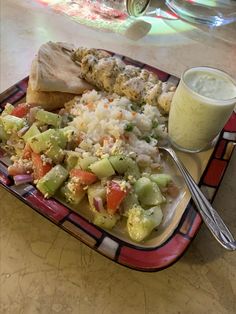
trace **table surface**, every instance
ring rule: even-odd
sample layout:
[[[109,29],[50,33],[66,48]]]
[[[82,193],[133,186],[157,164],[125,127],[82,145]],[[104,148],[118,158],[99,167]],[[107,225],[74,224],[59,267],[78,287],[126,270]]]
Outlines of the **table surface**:
[[[236,313],[236,254],[222,249],[212,237],[204,224],[188,250],[178,263],[163,271],[156,273],[143,273],[124,268],[98,254],[42,217],[0,187],[0,217],[1,221],[0,236],[0,313],[42,314],[57,313],[101,313],[105,314],[116,313],[138,314],[171,313]],[[235,56],[236,46],[228,41],[223,41],[194,27],[186,32],[179,32],[173,23],[172,31],[148,36],[136,42],[130,40],[117,34],[97,31],[78,24],[61,15],[55,13],[46,7],[29,0],[10,0],[1,2],[1,45],[1,71],[0,92],[28,75],[31,61],[41,44],[49,40],[56,41],[66,41],[81,45],[112,50],[155,66],[178,77],[187,67],[199,65],[208,65],[224,69],[236,79],[236,61]],[[222,216],[234,234],[236,234],[236,190],[235,186],[236,166],[236,154],[235,151],[213,205]]]

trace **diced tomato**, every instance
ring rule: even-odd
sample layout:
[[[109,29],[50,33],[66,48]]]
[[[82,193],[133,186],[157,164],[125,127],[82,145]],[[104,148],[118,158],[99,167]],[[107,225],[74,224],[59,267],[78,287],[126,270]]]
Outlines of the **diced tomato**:
[[[15,107],[11,113],[11,115],[21,118],[25,117],[29,111],[31,107],[29,104],[25,103],[20,103],[22,104],[19,104]]]
[[[32,150],[29,144],[27,142],[24,148],[22,158],[25,159],[31,159]]]
[[[41,178],[48,172],[52,169],[52,165],[49,163],[43,163],[42,159],[40,154],[35,153],[32,151],[31,155],[32,159],[33,167],[34,172],[33,173],[34,179],[37,180]]]
[[[76,194],[80,194],[84,192],[84,187],[80,184],[77,182],[74,184]]]
[[[107,203],[107,212],[110,214],[115,214],[118,210],[120,205],[126,196],[127,195],[127,191],[126,189],[122,189],[120,185],[117,182],[113,181],[109,181],[107,187],[107,193],[106,197]]]
[[[96,175],[88,171],[86,171],[78,169],[72,169],[70,172],[70,176],[71,178],[75,177],[79,179],[79,182],[83,185],[90,185],[96,182],[98,179]]]
[[[70,191],[71,192],[73,193],[75,197],[82,195],[84,195],[85,194],[84,185],[82,185],[78,179],[76,178],[78,177],[74,177],[70,178],[68,182],[68,186]]]

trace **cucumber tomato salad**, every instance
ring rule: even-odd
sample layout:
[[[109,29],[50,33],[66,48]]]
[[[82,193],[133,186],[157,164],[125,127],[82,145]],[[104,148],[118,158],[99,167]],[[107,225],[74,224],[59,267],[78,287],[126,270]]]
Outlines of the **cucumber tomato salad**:
[[[48,112],[41,108],[24,103],[14,106],[7,104],[0,117],[0,134],[1,146],[11,157],[12,164],[8,168],[9,175],[13,177],[15,184],[33,182],[46,199],[58,195],[72,205],[78,205],[84,198],[88,199],[90,209],[93,214],[93,223],[103,228],[110,229],[114,227],[120,219],[125,219],[128,233],[132,240],[138,242],[142,241],[161,223],[166,202],[176,195],[177,190],[170,175],[164,173],[159,151],[157,146],[159,138],[167,136],[165,126],[166,118],[162,116],[157,108],[148,104],[137,107],[126,98],[93,90],[85,93],[66,104],[64,108],[57,113]]]

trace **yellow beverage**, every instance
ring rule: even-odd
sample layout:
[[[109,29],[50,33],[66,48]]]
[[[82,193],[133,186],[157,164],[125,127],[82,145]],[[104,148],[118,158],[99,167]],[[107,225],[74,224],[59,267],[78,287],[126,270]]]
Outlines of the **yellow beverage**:
[[[170,139],[173,145],[180,149],[192,152],[200,151],[208,147],[224,126],[234,109],[236,102],[236,84],[230,76],[219,70],[206,67],[198,67],[187,70],[183,75],[173,98],[170,111],[168,127]]]

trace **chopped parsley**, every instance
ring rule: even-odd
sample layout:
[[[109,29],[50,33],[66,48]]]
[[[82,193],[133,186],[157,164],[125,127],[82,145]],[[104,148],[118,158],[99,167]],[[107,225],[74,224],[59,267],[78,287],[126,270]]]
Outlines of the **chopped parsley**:
[[[158,127],[158,121],[157,120],[153,120],[152,123],[152,128],[154,128]]]
[[[151,137],[147,136],[142,137],[141,139],[146,141],[148,143],[152,142],[151,141]]]
[[[130,123],[126,125],[124,129],[126,132],[130,132],[133,131],[134,125],[131,123]]]

